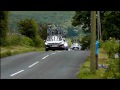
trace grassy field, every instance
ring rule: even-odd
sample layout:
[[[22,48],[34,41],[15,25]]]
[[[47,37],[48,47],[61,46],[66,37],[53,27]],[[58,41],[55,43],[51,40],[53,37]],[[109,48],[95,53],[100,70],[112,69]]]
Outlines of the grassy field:
[[[102,68],[98,68],[98,70],[97,70],[93,73],[90,72],[90,58],[89,56],[80,68],[80,71],[78,72],[76,76],[77,76],[78,79],[102,79],[102,77],[105,71],[106,70]],[[107,68],[108,66],[108,64],[109,60],[107,55],[103,49],[99,49],[99,55],[98,60],[98,64],[102,64],[106,66]]]
[[[35,51],[44,51],[44,48],[43,47],[39,48],[37,48],[29,46],[10,46],[6,47],[0,47],[1,49],[1,53],[0,51],[1,56],[0,54],[1,58],[14,55],[17,54],[28,52]]]

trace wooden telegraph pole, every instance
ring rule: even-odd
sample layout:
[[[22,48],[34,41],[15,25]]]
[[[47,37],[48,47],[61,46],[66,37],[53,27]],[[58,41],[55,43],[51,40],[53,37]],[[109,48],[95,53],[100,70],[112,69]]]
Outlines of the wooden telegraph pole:
[[[97,11],[97,26],[98,36],[98,40],[101,40],[101,26],[100,15],[100,11]]]
[[[90,71],[93,72],[95,71],[96,64],[95,63],[96,59],[95,58],[95,49],[96,45],[95,47],[96,37],[96,11],[91,11],[91,41],[90,50],[91,48],[90,53],[90,58],[91,56],[90,61]]]
[[[97,28],[98,36],[97,34],[98,38],[98,42],[100,39],[99,40],[100,37],[100,30],[99,25],[100,27],[99,22],[99,11],[97,11]]]

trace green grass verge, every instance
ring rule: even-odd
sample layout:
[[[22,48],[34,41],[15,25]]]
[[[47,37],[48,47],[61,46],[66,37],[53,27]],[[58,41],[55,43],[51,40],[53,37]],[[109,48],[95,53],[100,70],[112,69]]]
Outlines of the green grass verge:
[[[93,73],[90,72],[90,57],[88,57],[82,65],[81,67],[80,65],[80,69],[76,76],[77,76],[78,79],[102,79],[105,72],[105,69],[101,68],[100,68]],[[103,49],[99,49],[99,55],[98,60],[98,64],[104,64],[107,68],[108,66],[108,64],[109,60],[107,55]]]
[[[0,57],[1,58],[14,55],[23,53],[27,52],[36,51],[44,51],[44,48],[43,47],[39,48],[37,48],[29,46],[9,46],[7,47],[0,47],[1,48]]]

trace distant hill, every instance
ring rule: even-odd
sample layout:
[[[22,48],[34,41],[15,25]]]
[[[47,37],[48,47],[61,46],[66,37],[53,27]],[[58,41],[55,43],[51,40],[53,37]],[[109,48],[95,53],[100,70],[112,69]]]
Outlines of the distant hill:
[[[10,15],[9,20],[10,24],[9,22],[10,26],[10,28],[11,30],[16,29],[16,23],[20,21],[22,19],[27,18],[31,18],[37,21],[37,23],[51,23],[59,25],[64,25],[64,23],[66,23],[71,20],[72,16],[73,17],[75,13],[74,11],[10,11]]]
[[[62,26],[63,30],[66,32],[68,37],[72,37],[77,36],[80,34],[82,34],[79,36],[86,34],[82,32],[81,29],[82,28],[76,28],[71,25],[71,21],[73,16],[75,15],[75,11],[10,11],[9,22],[10,29],[11,31],[16,30],[14,31],[18,32],[17,25],[16,26],[17,22],[18,22],[23,19],[26,18],[31,18],[35,20],[36,22],[41,24],[42,23],[51,23],[56,24]]]

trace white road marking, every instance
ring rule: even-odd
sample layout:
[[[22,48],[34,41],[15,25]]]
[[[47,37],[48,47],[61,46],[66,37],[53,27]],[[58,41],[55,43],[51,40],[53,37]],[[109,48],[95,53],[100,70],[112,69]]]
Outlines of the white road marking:
[[[57,54],[55,53],[57,52],[53,53],[51,54]]]
[[[68,49],[68,51],[71,51],[71,49]]]
[[[46,56],[41,59],[44,59],[48,57],[49,55]]]
[[[38,61],[34,63],[27,68],[29,68],[33,66],[38,63],[40,62]]]
[[[24,71],[25,70],[21,70],[15,73],[10,75],[11,76],[13,76]]]
[[[56,52],[60,52],[62,51],[58,51]]]

